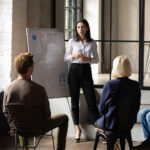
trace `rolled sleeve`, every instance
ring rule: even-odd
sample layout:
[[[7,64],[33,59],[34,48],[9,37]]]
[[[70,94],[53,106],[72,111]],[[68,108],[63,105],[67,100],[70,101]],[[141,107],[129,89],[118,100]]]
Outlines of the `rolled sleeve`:
[[[43,118],[46,118],[47,121],[51,116],[50,105],[46,91],[44,87],[43,87],[41,91],[43,93],[41,93],[42,107],[41,105],[42,109],[41,107],[42,110]]]
[[[137,114],[140,108],[141,102],[141,90],[139,84],[137,84],[137,108],[136,106],[137,110]]]
[[[92,53],[93,57],[91,61],[92,64],[95,64],[99,62],[99,59],[97,49],[97,45],[95,41],[94,40],[92,47]]]
[[[68,43],[68,44],[64,58],[65,61],[69,61],[72,62],[73,61],[72,56],[72,49],[73,51],[72,42],[73,39],[70,39]]]
[[[102,113],[102,115],[105,107],[105,105],[110,94],[110,86],[109,82],[106,82],[106,84],[104,86],[102,94],[98,108],[100,113]]]

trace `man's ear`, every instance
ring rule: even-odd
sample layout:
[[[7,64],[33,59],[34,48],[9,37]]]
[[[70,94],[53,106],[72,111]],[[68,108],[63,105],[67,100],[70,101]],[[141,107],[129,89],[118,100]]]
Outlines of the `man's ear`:
[[[29,67],[27,70],[27,74],[30,75],[33,73],[33,66]]]

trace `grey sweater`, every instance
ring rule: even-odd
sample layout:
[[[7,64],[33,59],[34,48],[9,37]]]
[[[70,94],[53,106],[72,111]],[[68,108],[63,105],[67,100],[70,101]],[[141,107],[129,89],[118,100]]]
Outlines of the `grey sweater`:
[[[10,103],[17,103],[25,105],[35,105],[40,107],[41,109],[42,117],[45,121],[50,119],[51,116],[50,107],[47,95],[45,89],[45,88],[38,84],[30,80],[22,79],[16,79],[11,83],[5,91],[4,93],[3,104],[3,111],[11,127],[11,122],[9,122],[9,118],[8,115],[9,115],[7,110],[6,105]]]

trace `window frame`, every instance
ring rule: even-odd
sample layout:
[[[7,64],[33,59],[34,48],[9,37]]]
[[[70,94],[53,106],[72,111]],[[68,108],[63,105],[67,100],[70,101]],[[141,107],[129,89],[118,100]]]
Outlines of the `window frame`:
[[[103,57],[104,45],[107,41],[108,42],[110,43],[110,51],[109,55],[110,61],[110,69],[109,78],[111,81],[111,73],[112,63],[111,65],[112,59],[111,60],[112,52],[112,43],[117,42],[121,42],[125,43],[130,42],[135,43],[139,43],[139,66],[138,79],[140,86],[141,90],[142,89],[150,90],[150,86],[145,86],[143,85],[144,75],[144,44],[150,44],[150,41],[145,41],[144,38],[145,20],[145,0],[139,0],[139,40],[113,40],[111,39],[112,31],[112,0],[110,0],[110,40],[105,40],[104,37],[104,5],[105,4],[104,0],[101,0],[101,19],[101,40],[96,40],[97,42],[101,42],[101,48],[102,58],[101,58],[103,61]],[[102,85],[95,85],[96,88],[100,88],[104,86]]]
[[[75,30],[75,26],[77,22],[78,21],[83,18],[83,0],[65,0],[65,6],[64,10],[65,14],[65,30],[64,28],[65,36],[65,41],[68,41],[72,36],[73,38],[73,35]],[[65,12],[68,10],[68,13]],[[78,6],[79,5],[81,6]]]
[[[142,89],[150,90],[150,86],[145,86],[143,85],[144,77],[144,44],[150,44],[150,41],[148,41],[144,40],[145,22],[145,0],[139,0],[139,39],[137,40],[112,40],[112,4],[112,0],[110,0],[110,26],[109,24],[110,32],[110,40],[105,40],[104,37],[105,32],[104,29],[104,10],[105,0],[101,0],[101,40],[94,40],[97,42],[101,43],[101,59],[103,62],[104,57],[103,53],[104,49],[104,44],[106,43],[110,43],[109,57],[110,59],[110,69],[108,75],[109,73],[109,80],[111,80],[111,73],[112,63],[111,65],[112,59],[112,43],[116,42],[125,43],[138,43],[139,45],[139,56],[138,69],[139,67],[138,74],[138,79],[140,86],[141,90]],[[81,17],[82,19],[83,17],[83,0],[81,0],[82,2],[82,7],[78,8],[79,7],[73,7],[70,5],[67,7],[66,6],[66,1],[73,2],[78,1],[76,0],[65,0],[65,11],[68,9],[72,10],[73,9],[77,11],[77,9],[81,9],[82,12]],[[68,31],[72,32],[73,35],[75,29],[71,27],[72,28],[65,28],[64,30],[65,32]],[[98,85],[94,85],[96,89],[97,88],[101,88],[104,86],[99,84]],[[67,41],[74,35],[68,36],[67,40],[65,37],[65,42],[67,42]],[[71,22],[71,20],[73,24],[76,24],[77,18],[74,22],[69,18],[69,22]],[[65,21],[67,20],[65,14]]]

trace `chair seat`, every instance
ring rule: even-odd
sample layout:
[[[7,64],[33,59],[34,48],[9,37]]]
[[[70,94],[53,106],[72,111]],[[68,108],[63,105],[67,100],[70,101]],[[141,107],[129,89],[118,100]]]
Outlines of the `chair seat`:
[[[34,140],[33,147],[28,147],[30,148],[34,148],[35,150],[44,134],[49,131],[47,127],[46,129],[46,125],[45,120],[44,122],[41,115],[41,111],[39,106],[30,105],[26,105],[11,103],[12,104],[8,104],[7,107],[9,113],[10,119],[12,122],[14,127],[15,135],[15,150],[16,150],[18,146],[17,145],[17,136],[20,135],[24,137],[34,137]],[[51,135],[53,143],[53,149],[55,150],[54,142],[54,138],[51,129]],[[39,141],[38,139],[36,143],[36,138],[35,137],[40,136]],[[29,146],[25,146],[27,147]]]
[[[114,131],[106,130],[98,128],[97,127],[97,131],[103,133],[107,135],[115,133]]]
[[[97,127],[97,131],[95,140],[94,149],[95,150],[97,149],[98,142],[100,137],[104,137],[106,139],[107,143],[107,150],[112,150],[114,149],[115,141],[116,143],[117,139],[120,139],[121,150],[125,150],[125,140],[127,140],[129,145],[129,149],[132,150],[133,148],[131,133],[131,130],[134,124],[134,119],[133,115],[137,116],[137,112],[134,112],[135,102],[133,97],[131,96],[125,96],[117,95],[119,96],[114,96],[109,99],[108,100],[105,105],[104,107],[105,107],[103,114],[103,126],[107,128],[109,127],[116,130],[109,130],[101,128],[101,123],[97,120],[95,123],[95,127]],[[109,106],[114,106],[113,112],[111,112],[111,114],[115,114],[111,116],[108,115]],[[110,124],[110,120],[112,119],[112,121]],[[111,117],[113,116],[113,120]],[[111,127],[110,125],[111,123]]]
[[[125,140],[126,138],[129,144],[130,150],[134,149],[133,148],[132,140],[131,136],[131,132],[130,131],[126,132],[120,132],[110,131],[99,129],[97,129],[96,137],[95,139],[94,150],[98,149],[97,148],[98,142],[100,137],[104,138],[106,140],[107,144],[107,150],[112,150],[114,149],[115,141],[116,143],[117,139],[120,139],[121,150],[125,150]]]

